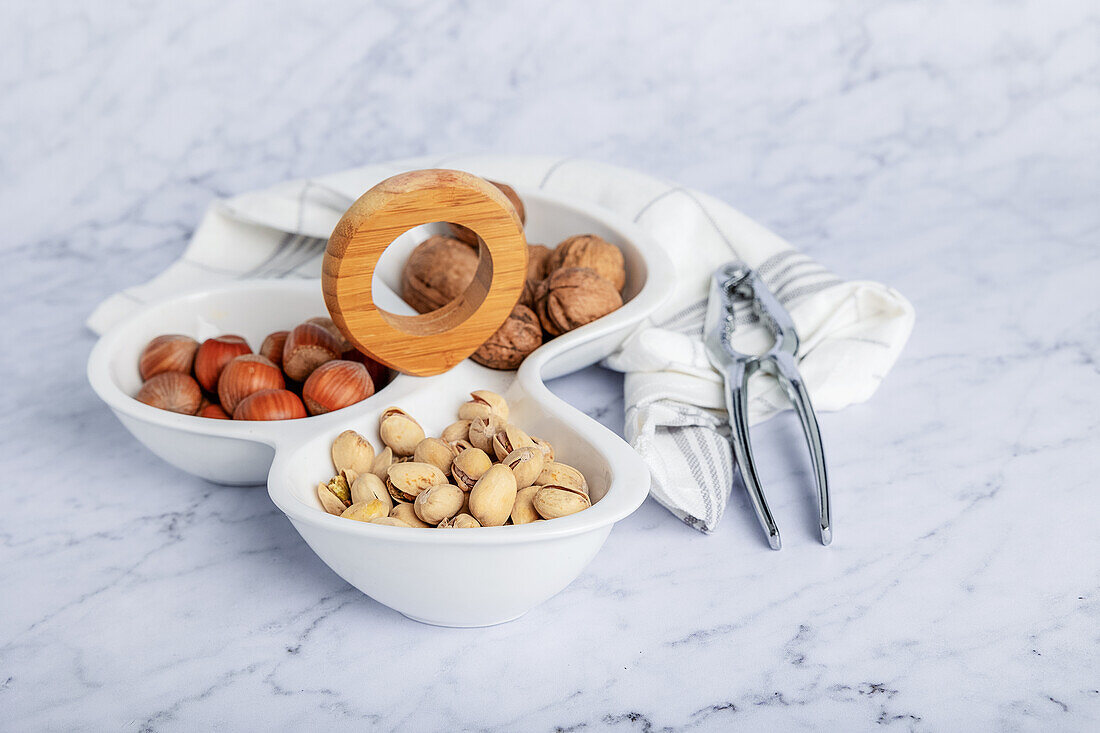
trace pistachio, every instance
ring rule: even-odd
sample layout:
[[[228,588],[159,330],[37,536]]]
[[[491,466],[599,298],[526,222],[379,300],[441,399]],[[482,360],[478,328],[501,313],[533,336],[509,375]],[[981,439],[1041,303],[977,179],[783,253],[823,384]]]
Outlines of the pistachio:
[[[508,520],[517,494],[516,480],[511,470],[505,466],[497,464],[493,466],[478,479],[470,493],[470,510],[472,515],[483,526],[501,526]]]
[[[465,450],[473,448],[473,445],[467,439],[459,439],[448,444],[456,456]]]
[[[363,473],[351,485],[350,494],[353,504],[377,499],[385,504],[387,514],[392,509],[393,501],[384,482],[373,473]]]
[[[397,503],[394,507],[389,516],[402,522],[411,527],[426,528],[433,526],[424,522],[416,515],[413,504],[409,503]]]
[[[552,461],[545,465],[535,482],[540,485],[550,485],[563,486],[588,495],[588,485],[583,475],[577,469],[562,463]]]
[[[369,523],[390,526],[410,528],[413,526],[404,521],[395,517],[386,516],[384,517],[378,517],[368,520]]]
[[[395,406],[389,406],[382,411],[379,415],[379,426],[388,418],[395,415],[400,415],[412,419],[411,415],[404,410]]]
[[[541,438],[534,436],[530,436],[533,444],[540,449],[543,453],[547,462],[554,460],[555,454],[553,446],[547,441]]]
[[[519,488],[524,488],[534,484],[543,469],[545,461],[542,451],[534,446],[522,446],[509,453],[501,462],[512,470]]]
[[[397,456],[409,456],[413,454],[418,443],[425,438],[424,430],[414,419],[404,413],[392,413],[381,421],[379,432],[382,440],[393,452]]]
[[[441,439],[449,443],[468,440],[469,431],[471,420],[457,420],[441,432]]]
[[[317,495],[323,509],[327,512],[338,516],[342,514],[347,507],[328,487],[324,482],[317,485]]]
[[[351,519],[365,522],[373,519],[387,516],[389,512],[389,508],[381,501],[376,498],[366,502],[354,503],[345,510],[340,516]]]
[[[476,483],[492,466],[492,462],[488,455],[481,449],[471,447],[458,454],[452,462],[451,473],[458,487],[465,491],[470,491]]]
[[[387,480],[389,467],[394,464],[394,457],[392,449],[387,446],[383,451],[376,455],[372,463],[370,472],[385,482],[386,478]]]
[[[451,447],[446,442],[439,438],[426,438],[416,445],[413,455],[413,461],[432,464],[439,468],[445,475],[449,472],[455,454]]]
[[[486,390],[479,390],[471,393],[471,400],[460,406],[458,416],[460,420],[473,420],[477,418],[487,418],[494,416],[506,421],[509,415],[509,408],[503,397],[493,392]]]
[[[472,445],[491,455],[494,451],[492,442],[495,435],[507,426],[504,422],[495,416],[490,416],[486,418],[479,417],[474,419],[471,423],[469,434],[469,440]]]
[[[387,488],[392,497],[399,501],[412,502],[420,492],[434,485],[447,483],[447,477],[439,468],[431,464],[416,462],[406,462],[391,466],[388,471]]]
[[[533,445],[530,438],[526,432],[514,425],[509,424],[504,429],[497,432],[493,437],[492,444],[497,460],[502,460],[513,451],[517,448],[526,446]]]
[[[474,517],[467,513],[460,513],[450,520],[447,526],[451,528],[461,529],[464,528],[476,528],[482,526]],[[444,525],[441,522],[441,527]]]
[[[343,503],[345,507],[351,504],[349,483],[345,474],[339,473],[327,482],[327,489],[333,494]]]
[[[355,471],[358,475],[370,470],[373,462],[375,453],[373,447],[362,435],[352,430],[347,430],[338,435],[332,445],[331,453],[334,466],[338,472],[345,469]]]
[[[533,500],[534,509],[545,519],[552,519],[569,515],[591,507],[591,503],[587,495],[567,487],[552,485],[538,487]]]
[[[429,524],[435,524],[454,516],[461,510],[465,496],[464,492],[455,485],[444,483],[429,488],[417,495],[413,505],[415,513],[423,521]]]
[[[539,520],[541,517],[535,509],[533,505],[534,495],[543,487],[535,486],[530,486],[521,489],[517,492],[516,499],[510,514],[513,525],[525,524]]]

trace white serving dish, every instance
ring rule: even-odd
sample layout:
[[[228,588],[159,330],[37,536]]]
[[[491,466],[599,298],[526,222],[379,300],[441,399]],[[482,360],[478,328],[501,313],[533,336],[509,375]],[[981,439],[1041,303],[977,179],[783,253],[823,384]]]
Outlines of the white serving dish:
[[[648,494],[649,472],[620,437],[550,393],[543,381],[586,367],[613,351],[639,322],[651,314],[671,293],[670,264],[662,249],[641,232],[595,208],[535,192],[520,192],[528,211],[528,240],[553,244],[575,233],[595,232],[622,248],[627,264],[626,304],[602,319],[550,341],[527,358],[518,372],[491,371],[468,360],[443,375],[423,378],[399,375],[376,395],[344,410],[299,420],[264,422],[213,420],[171,413],[145,405],[132,398],[139,388],[138,357],[146,342],[160,333],[185,333],[200,340],[222,333],[240,334],[255,348],[265,335],[326,312],[318,281],[253,281],[187,295],[154,305],[104,335],[89,357],[88,376],[94,389],[136,438],[160,457],[183,470],[218,483],[248,485],[267,480],[270,497],[324,562],[362,592],[418,621],[451,626],[480,626],[511,620],[561,590],[579,574],[603,544],[613,524],[635,510]],[[506,394],[515,424],[553,443],[560,459],[580,469],[588,479],[594,503],[590,509],[568,517],[529,525],[446,531],[414,530],[355,522],[324,513],[315,495],[316,483],[331,476],[330,444],[343,429],[356,429],[378,446],[377,415],[387,406],[398,405],[416,417],[432,435],[450,423],[471,389],[488,388]],[[408,310],[395,296],[405,253],[424,235],[416,230],[396,241],[379,265],[374,291],[376,302],[392,311]]]

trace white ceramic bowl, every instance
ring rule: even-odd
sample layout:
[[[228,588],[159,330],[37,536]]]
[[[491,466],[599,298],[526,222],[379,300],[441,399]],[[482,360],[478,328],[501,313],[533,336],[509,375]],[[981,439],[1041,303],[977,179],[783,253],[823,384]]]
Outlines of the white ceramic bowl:
[[[626,304],[600,320],[550,341],[527,358],[518,372],[491,371],[468,360],[446,374],[424,378],[399,375],[376,395],[344,410],[302,420],[259,422],[214,420],[175,414],[144,405],[131,397],[140,388],[137,361],[144,344],[160,333],[186,333],[200,340],[222,333],[237,333],[256,347],[266,334],[325,312],[319,281],[254,281],[188,295],[150,307],[105,335],[93,350],[87,367],[91,385],[133,435],[160,457],[183,470],[221,484],[255,484],[267,477],[270,497],[324,562],[359,590],[416,620],[447,626],[480,626],[511,620],[561,590],[579,574],[603,544],[613,524],[635,510],[647,495],[650,475],[636,455],[618,436],[550,393],[543,381],[588,366],[614,350],[637,324],[653,312],[671,292],[670,267],[664,252],[641,232],[598,209],[533,192],[521,192],[528,210],[528,241],[554,243],[574,233],[594,232],[623,248],[627,266]],[[488,388],[506,395],[516,424],[554,444],[559,459],[580,469],[589,481],[594,506],[575,515],[529,525],[446,531],[412,530],[349,521],[323,512],[315,495],[316,483],[331,476],[330,444],[343,429],[356,429],[378,445],[377,416],[387,406],[398,405],[412,413],[432,435],[450,423],[471,389]],[[408,310],[395,296],[404,255],[424,233],[413,232],[395,242],[379,265],[374,294],[379,304],[393,311]]]

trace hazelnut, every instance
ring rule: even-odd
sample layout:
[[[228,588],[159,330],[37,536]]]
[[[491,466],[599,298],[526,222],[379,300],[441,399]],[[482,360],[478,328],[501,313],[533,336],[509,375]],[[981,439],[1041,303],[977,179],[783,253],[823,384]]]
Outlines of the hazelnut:
[[[237,420],[277,420],[302,418],[306,417],[306,410],[300,399],[294,393],[284,389],[268,389],[251,394],[239,403],[233,414],[233,418]]]
[[[258,353],[268,359],[277,366],[281,368],[283,351],[289,332],[284,330],[274,332],[268,335],[264,340],[260,348]]]
[[[450,302],[465,291],[472,281],[478,265],[478,253],[454,238],[436,235],[429,238],[415,248],[406,262],[402,277],[402,298],[419,313],[434,311]]]
[[[195,378],[206,392],[215,392],[222,369],[236,357],[245,354],[251,353],[251,349],[242,337],[234,335],[222,335],[205,341],[200,345],[195,356],[194,367]]]
[[[615,287],[591,268],[564,268],[556,270],[541,283],[536,294],[536,308],[542,327],[549,333],[556,336],[584,325],[613,311],[622,306],[621,295]]]
[[[357,362],[338,360],[333,360],[325,363],[315,369],[306,380],[302,389],[302,398],[310,414],[317,415],[343,408],[361,401],[374,394],[374,387],[370,376],[365,366]]]
[[[137,394],[136,399],[148,405],[161,409],[193,416],[198,410],[202,401],[202,394],[198,383],[188,375],[179,372],[171,371],[157,374],[145,382]]]
[[[222,406],[228,413],[233,413],[242,400],[253,393],[267,389],[284,389],[285,381],[281,370],[266,357],[256,354],[245,354],[235,358],[224,367],[218,380],[218,396]]]
[[[615,287],[616,291],[621,292],[625,284],[625,268],[623,255],[619,248],[596,235],[585,234],[571,237],[559,243],[549,258],[547,275],[558,269],[580,267],[591,268]]]
[[[391,374],[389,368],[385,365],[373,359],[354,348],[352,348],[343,352],[340,358],[344,360],[362,363],[366,368],[371,377],[376,392],[389,383]]]
[[[490,368],[503,370],[516,369],[529,354],[542,345],[542,328],[536,314],[528,306],[517,304],[499,329],[470,356],[476,362]]]
[[[185,335],[170,334],[156,337],[144,348],[139,360],[139,371],[142,379],[147,380],[158,374],[166,372],[178,372],[190,375],[196,352],[199,346],[198,342]]]
[[[328,317],[313,317],[305,322],[320,326],[330,332],[340,345],[340,352],[341,354],[353,348],[344,335],[336,325],[332,319]]]
[[[526,216],[525,207],[521,199],[512,187],[506,184],[493,181],[489,181],[503,193],[515,209],[521,224],[525,224]],[[451,236],[472,247],[477,247],[479,239],[478,235],[468,228],[460,225],[450,224]]]
[[[231,419],[231,416],[225,411],[221,405],[207,402],[199,410],[196,414],[201,417],[216,419]]]
[[[331,333],[324,328],[312,323],[304,323],[297,326],[288,334],[283,351],[282,365],[287,377],[296,381],[304,381],[321,364],[338,358],[341,352],[339,343]]]

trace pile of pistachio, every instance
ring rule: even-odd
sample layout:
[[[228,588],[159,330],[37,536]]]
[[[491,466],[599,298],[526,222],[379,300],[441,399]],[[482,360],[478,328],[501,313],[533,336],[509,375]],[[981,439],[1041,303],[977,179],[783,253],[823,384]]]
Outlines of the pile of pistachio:
[[[500,395],[481,389],[459,408],[457,420],[442,431],[441,437],[426,437],[423,427],[409,414],[393,406],[380,414],[379,435],[386,448],[377,454],[369,441],[352,429],[339,434],[331,448],[336,473],[327,483],[317,484],[317,496],[326,512],[354,520],[401,527],[467,528],[528,523],[570,515],[591,507],[587,482],[579,470],[554,460],[554,449],[547,441],[531,436],[508,421],[508,405]]]

